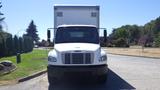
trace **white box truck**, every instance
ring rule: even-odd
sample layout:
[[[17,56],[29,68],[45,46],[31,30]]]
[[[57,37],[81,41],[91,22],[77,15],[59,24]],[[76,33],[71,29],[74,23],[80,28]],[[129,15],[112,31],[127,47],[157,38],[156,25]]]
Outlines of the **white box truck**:
[[[68,73],[69,77],[71,75],[76,75],[76,73],[80,74],[84,76],[88,76],[88,78],[91,78],[99,82],[105,82],[107,78],[107,73],[108,69],[107,62],[107,56],[105,52],[101,49],[99,39],[99,15],[100,10],[99,6],[75,6],[55,5],[54,8],[54,49],[49,52],[48,57],[48,68],[47,66],[48,74],[48,78],[49,84],[53,84],[62,78],[67,76]],[[78,75],[78,77],[82,77],[80,76]],[[50,34],[49,37],[50,39]]]

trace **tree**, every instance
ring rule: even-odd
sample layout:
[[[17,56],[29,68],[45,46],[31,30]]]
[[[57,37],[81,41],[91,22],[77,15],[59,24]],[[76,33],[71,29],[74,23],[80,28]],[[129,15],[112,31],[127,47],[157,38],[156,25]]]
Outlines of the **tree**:
[[[19,52],[20,49],[19,40],[18,38],[15,34],[14,39],[14,45],[15,51],[14,52],[15,54]]]
[[[24,45],[23,38],[21,37],[19,37],[19,41],[20,51],[22,54],[24,49]]]
[[[4,53],[5,49],[5,40],[4,40],[2,32],[0,32],[0,57],[3,57],[5,52]]]
[[[116,46],[127,46],[131,44],[135,44],[134,45],[138,44],[138,39],[140,38],[141,34],[141,27],[136,25],[127,25],[123,26],[119,28],[114,29],[111,35],[109,35],[109,40],[110,44],[114,44],[115,45],[116,44]],[[117,45],[118,44],[125,44],[123,45]]]
[[[154,41],[155,41],[155,47],[160,47],[160,34],[159,32],[158,36],[159,34],[158,38],[157,36]]]
[[[13,54],[13,51],[12,51],[14,47],[13,48],[13,44],[12,41],[13,43],[12,35],[10,33],[6,39],[6,51],[5,49],[6,53],[7,51],[6,56],[9,56]]]
[[[157,37],[160,31],[160,17],[159,17],[154,21],[153,25],[154,23],[153,31],[154,29],[154,33]]]
[[[115,46],[118,47],[129,47],[127,43],[127,40],[124,38],[118,38],[115,42]]]
[[[32,20],[29,25],[26,31],[28,33],[24,35],[27,36],[32,37],[33,41],[38,42],[39,38],[37,32],[38,32],[36,28],[36,25],[35,25],[33,20]]]
[[[1,17],[4,15],[0,10],[0,31],[3,31],[3,28],[2,23],[5,18],[6,17]],[[1,1],[0,3],[0,8],[2,8]]]
[[[150,47],[155,46],[155,44],[157,45],[159,41],[160,25],[160,17],[156,18],[158,19],[152,20],[144,25],[145,26],[129,25],[121,26],[121,27],[114,29],[112,33],[109,36],[110,45],[111,44],[113,44],[113,46],[115,45],[116,41],[124,41],[128,40],[129,45],[138,45],[138,44],[142,45],[146,47]],[[124,39],[119,39],[119,38],[123,38]]]
[[[129,34],[130,43],[134,45],[137,45],[140,37],[141,37],[142,32],[141,31],[141,26],[133,25],[131,27],[130,25]]]
[[[24,47],[23,45],[24,49],[23,51],[25,52],[29,52],[32,51],[34,46],[32,38],[28,36],[23,36],[23,43]]]

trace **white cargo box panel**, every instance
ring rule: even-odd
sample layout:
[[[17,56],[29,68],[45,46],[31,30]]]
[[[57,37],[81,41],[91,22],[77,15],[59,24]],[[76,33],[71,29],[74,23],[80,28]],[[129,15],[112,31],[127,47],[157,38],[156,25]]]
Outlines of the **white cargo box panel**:
[[[95,25],[98,29],[99,27],[99,6],[54,6],[54,27],[56,28],[60,25]]]

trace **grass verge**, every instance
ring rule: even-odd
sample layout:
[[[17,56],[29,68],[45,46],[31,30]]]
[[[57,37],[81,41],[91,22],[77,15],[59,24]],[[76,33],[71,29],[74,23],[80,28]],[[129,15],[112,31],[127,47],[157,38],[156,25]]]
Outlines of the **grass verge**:
[[[47,57],[48,51],[46,50],[40,50],[34,49],[32,52],[28,53],[21,54],[21,63],[17,64],[16,63],[16,56],[15,56],[0,58],[0,61],[7,60],[9,60],[13,62],[17,67],[18,68],[14,71],[8,74],[1,76],[0,77],[0,83],[3,82],[10,80],[16,80],[27,76],[39,71],[46,69],[47,65]]]

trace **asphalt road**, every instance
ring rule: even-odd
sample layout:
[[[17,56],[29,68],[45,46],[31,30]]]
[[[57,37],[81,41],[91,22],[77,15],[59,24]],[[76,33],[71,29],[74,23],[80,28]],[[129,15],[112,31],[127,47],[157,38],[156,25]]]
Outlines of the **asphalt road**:
[[[108,80],[105,84],[99,85],[101,84],[94,84],[86,83],[83,85],[71,85],[67,86],[63,85],[53,85],[49,86],[48,83],[47,78],[47,74],[42,75],[31,80],[20,83],[15,85],[1,86],[0,85],[0,90],[77,90],[77,88],[79,88],[78,90],[136,90],[160,90],[160,59],[156,59],[137,57],[126,56],[114,55],[108,54],[108,64],[110,69],[109,71]]]

